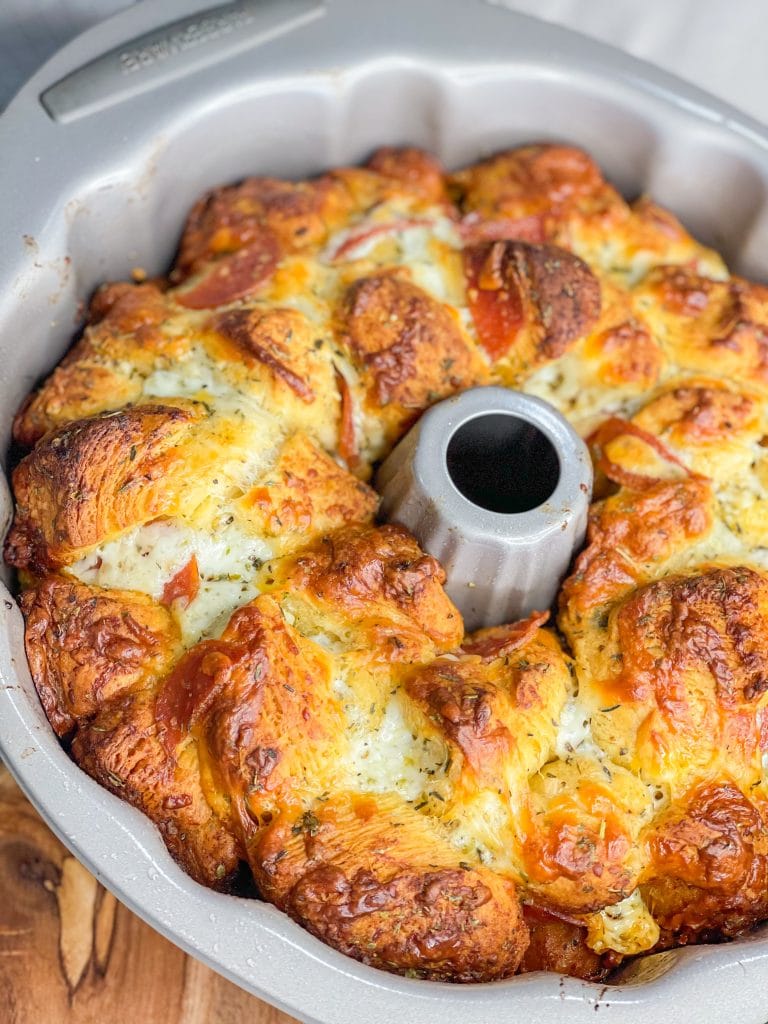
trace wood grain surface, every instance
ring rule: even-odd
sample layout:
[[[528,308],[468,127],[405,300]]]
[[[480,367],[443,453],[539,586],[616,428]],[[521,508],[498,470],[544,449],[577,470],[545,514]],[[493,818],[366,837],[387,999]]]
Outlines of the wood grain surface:
[[[108,892],[60,844],[21,793],[7,771],[0,764],[0,1023],[5,1024],[120,1024],[129,1020],[134,1024],[289,1024],[293,1019],[250,996],[182,952],[127,910]]]

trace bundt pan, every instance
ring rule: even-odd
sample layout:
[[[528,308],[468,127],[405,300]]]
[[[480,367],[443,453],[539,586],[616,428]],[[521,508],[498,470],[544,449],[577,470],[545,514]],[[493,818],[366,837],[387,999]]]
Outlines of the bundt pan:
[[[433,150],[451,167],[523,141],[558,139],[586,148],[627,195],[647,190],[743,273],[768,278],[768,130],[677,79],[593,41],[481,0],[245,0],[212,9],[191,0],[145,0],[88,32],[63,49],[28,83],[0,119],[0,450],[7,450],[12,415],[37,378],[60,358],[79,319],[83,302],[99,281],[126,278],[136,265],[157,274],[171,259],[185,212],[204,188],[249,174],[302,175],[364,158],[376,145],[410,142]],[[66,756],[45,719],[26,667],[21,616],[9,592],[2,591],[0,656],[0,754],[62,841],[126,904],[172,940],[241,986],[308,1022],[347,1024],[396,1020],[433,1024],[483,1024],[521,1019],[536,1024],[605,1020],[623,1024],[662,1020],[761,1023],[768,1017],[768,929],[727,945],[678,949],[637,960],[607,987],[535,973],[495,984],[455,986],[390,976],[336,954],[271,906],[219,894],[199,887],[172,861],[150,821],[87,778]],[[10,515],[9,491],[3,483],[2,524]]]

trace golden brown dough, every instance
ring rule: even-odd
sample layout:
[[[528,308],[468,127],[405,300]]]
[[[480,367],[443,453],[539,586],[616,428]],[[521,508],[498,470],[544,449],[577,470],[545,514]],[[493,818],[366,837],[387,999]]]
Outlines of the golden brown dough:
[[[292,821],[279,819],[263,835],[250,855],[260,887],[274,902],[318,936],[344,952],[374,966],[403,971],[434,980],[474,981],[500,979],[515,972],[527,943],[527,932],[514,885],[486,869],[457,864],[455,852],[431,829],[427,818],[390,801],[383,816],[372,798],[340,795]]]
[[[765,286],[737,278],[726,280],[712,280],[687,267],[659,266],[647,276],[636,289],[638,303],[651,319],[670,360],[682,369],[740,378],[764,389],[768,380],[768,290]]]
[[[251,246],[277,245],[282,252],[318,244],[324,239],[334,219],[341,220],[348,209],[349,199],[341,183],[328,176],[313,182],[297,184],[270,178],[252,178],[239,185],[216,189],[200,199],[190,213],[182,240],[174,276],[179,281],[211,260],[221,259]]]
[[[305,604],[343,634],[350,634],[355,644],[359,644],[377,658],[398,661],[412,660],[424,648],[434,651],[451,648],[459,643],[464,632],[461,617],[442,589],[446,576],[436,559],[423,553],[411,535],[403,527],[388,525],[379,528],[352,526],[328,535],[290,558],[264,568],[264,585],[273,593],[288,593],[294,602]]]
[[[204,754],[208,787],[228,809],[234,827],[246,838],[264,816],[271,816],[287,803],[299,801],[315,787],[321,772],[322,758],[331,752],[343,725],[339,705],[332,692],[329,658],[286,623],[275,600],[265,595],[235,612],[220,639],[203,641],[186,652],[161,686],[155,707],[161,745],[173,752],[188,735],[195,737]]]
[[[479,238],[514,238],[540,243],[545,241],[568,242],[571,223],[579,219],[597,219],[607,227],[624,216],[625,204],[617,192],[606,183],[597,165],[582,151],[568,146],[535,145],[501,153],[453,175],[451,180],[472,234]]]
[[[239,512],[266,536],[275,538],[281,552],[304,545],[310,540],[350,523],[362,523],[371,521],[378,505],[378,497],[372,489],[343,470],[303,434],[295,434],[285,442],[275,461],[243,496],[238,503]]]
[[[201,408],[145,405],[69,425],[47,436],[15,469],[12,480],[17,501],[17,516],[6,541],[5,556],[10,565],[38,572],[56,569],[98,543],[104,537],[171,511],[177,497],[172,480],[184,472],[184,455],[179,443],[192,425],[205,414]]]
[[[768,914],[768,832],[762,813],[733,784],[699,785],[677,806],[662,817],[650,836],[653,878],[644,885],[647,900],[665,933],[665,942],[670,944],[675,936],[688,939],[707,929],[730,937],[759,922]]]
[[[231,832],[217,819],[203,793],[195,749],[178,745],[169,751],[159,742],[155,703],[155,691],[181,649],[178,631],[166,610],[141,594],[85,587],[60,576],[50,576],[23,594],[22,608],[27,618],[26,646],[31,672],[50,722],[60,735],[72,734],[72,751],[77,761],[106,788],[139,807],[158,825],[171,852],[194,877],[205,884],[222,887],[236,871],[240,855]]]
[[[214,189],[199,200],[190,213],[172,279],[182,280],[210,262],[229,258],[236,252],[274,246],[281,255],[318,247],[324,243],[333,230],[344,226],[348,220],[391,195],[402,195],[418,201],[442,202],[446,196],[441,167],[434,158],[418,150],[386,148],[378,151],[369,162],[368,169],[343,168],[310,181],[297,183],[271,178],[250,178],[238,185]]]
[[[450,311],[414,284],[390,274],[378,274],[358,279],[344,295],[340,326],[340,338],[367,385],[367,401],[384,420],[393,420],[398,435],[413,420],[415,411],[470,385],[484,382],[485,369],[473,346]]]
[[[382,147],[375,152],[366,164],[367,168],[386,178],[392,178],[409,193],[414,193],[429,202],[436,203],[448,203],[448,192],[444,168],[434,156],[416,148]]]
[[[26,620],[26,650],[32,676],[49,720],[59,736],[68,733],[78,721],[90,718],[101,705],[129,690],[145,687],[168,671],[179,651],[181,637],[168,612],[143,594],[94,589],[61,576],[48,576],[22,594],[21,604]]]
[[[567,664],[554,637],[538,628],[544,616],[539,616],[520,624],[516,630],[505,627],[479,632],[465,645],[460,655],[439,658],[416,671],[406,682],[407,692],[441,728],[472,777],[466,788],[507,786],[513,805],[518,802],[531,774],[547,760],[555,737],[553,723],[561,711],[569,689],[570,679]]]
[[[220,818],[212,807],[202,784],[201,767],[195,745],[187,742],[170,751],[159,739],[155,709],[155,694],[150,690],[139,690],[106,703],[95,717],[80,726],[72,741],[72,753],[77,762],[104,787],[141,810],[157,825],[171,854],[193,878],[205,885],[226,890],[233,883],[243,853],[228,823]]]
[[[155,351],[169,352],[179,347],[159,328],[169,315],[169,304],[159,286],[153,283],[134,285],[126,283],[103,286],[95,293],[89,311],[89,324],[84,334],[40,389],[29,397],[15,417],[13,427],[14,440],[25,447],[31,447],[48,431],[73,420],[121,407],[135,400],[141,393],[138,378],[119,365],[121,357],[143,362]]]

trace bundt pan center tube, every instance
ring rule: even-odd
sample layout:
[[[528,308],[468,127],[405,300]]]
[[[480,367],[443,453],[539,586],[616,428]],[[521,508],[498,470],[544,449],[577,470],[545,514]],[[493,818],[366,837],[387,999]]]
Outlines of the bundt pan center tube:
[[[410,143],[433,151],[450,168],[522,142],[558,139],[585,148],[626,196],[649,193],[676,213],[696,236],[720,249],[733,268],[763,280],[768,272],[768,135],[764,127],[706,94],[613,49],[481,0],[397,0],[362,5],[356,0],[244,2],[217,7],[188,0],[146,0],[91,30],[58,53],[31,79],[0,119],[1,177],[5,200],[0,216],[0,449],[7,450],[12,417],[34,385],[62,357],[91,292],[104,280],[126,279],[139,266],[151,277],[167,270],[187,208],[209,187],[257,173],[295,179],[364,159],[377,145]],[[764,1023],[768,950],[765,927],[730,944],[671,950],[633,962],[608,986],[535,973],[492,984],[457,986],[393,976],[360,964],[324,945],[272,906],[203,889],[173,862],[155,828],[142,814],[103,789],[72,763],[47,723],[26,664],[21,615],[9,590],[3,592],[0,657],[0,754],[57,835],[120,899],[174,942],[248,990],[312,1024],[371,1024],[392,1019],[429,1024],[474,1024],[521,1019],[537,1024],[607,1020],[616,1024],[642,1024],[649,1020]],[[499,422],[475,420],[445,455],[448,493],[500,518],[529,515],[529,511],[483,509],[484,482],[462,454],[495,435]],[[554,477],[548,446],[533,434],[530,448],[549,470],[535,475],[526,501],[536,502]],[[8,523],[12,507],[4,485],[2,517]]]
[[[467,630],[508,622],[551,607],[570,562],[584,540],[592,481],[592,464],[585,444],[563,417],[548,402],[511,390],[492,386],[475,388],[437,404],[428,410],[384,462],[376,479],[384,517],[407,526],[426,550],[440,561],[447,575],[446,591],[462,613]]]

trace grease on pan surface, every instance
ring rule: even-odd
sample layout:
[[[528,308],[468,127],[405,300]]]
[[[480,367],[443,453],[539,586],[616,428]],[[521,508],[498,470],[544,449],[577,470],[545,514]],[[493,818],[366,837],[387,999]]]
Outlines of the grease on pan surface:
[[[28,659],[47,717],[82,769],[155,821],[174,857],[202,884],[237,893],[251,876],[259,893],[332,946],[371,965],[424,978],[482,982],[540,968],[600,979],[625,957],[678,944],[729,938],[768,917],[768,816],[764,749],[768,748],[768,289],[731,276],[718,256],[693,240],[671,214],[644,198],[628,205],[584,153],[559,145],[510,151],[452,175],[419,150],[381,150],[362,168],[340,169],[301,184],[258,178],[210,192],[191,213],[168,279],[106,285],[95,294],[84,335],[17,415],[14,437],[28,452],[13,474],[17,510],[4,553],[20,573]],[[401,527],[376,524],[376,495],[364,481],[424,408],[464,387],[499,382],[550,400],[588,438],[596,463],[598,488],[586,547],[562,589],[557,621],[542,615],[468,636],[442,588],[444,572]]]

